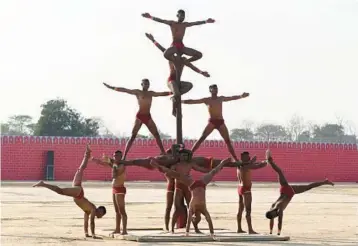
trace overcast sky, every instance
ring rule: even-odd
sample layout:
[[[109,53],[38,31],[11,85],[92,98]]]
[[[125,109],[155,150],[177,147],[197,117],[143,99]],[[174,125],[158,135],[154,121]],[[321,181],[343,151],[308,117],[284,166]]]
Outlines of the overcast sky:
[[[328,121],[335,122],[338,115],[354,127],[358,127],[358,88],[358,1],[348,0],[253,0],[247,1],[235,0],[183,0],[179,1],[157,0],[124,1],[120,0],[5,0],[0,2],[0,63],[1,103],[0,120],[4,121],[13,114],[29,114],[37,120],[40,113],[40,105],[47,100],[58,97],[66,99],[70,105],[88,117],[101,117],[113,133],[130,133],[137,109],[136,99],[132,96],[119,93],[106,89],[101,83],[106,80],[109,84],[130,88],[139,88],[142,77],[150,79],[152,89],[156,91],[167,91],[166,82],[169,73],[167,62],[153,44],[145,38],[144,33],[149,32],[165,47],[170,46],[171,38],[169,27],[141,17],[141,13],[146,12],[165,19],[174,19],[178,9],[186,9],[188,21],[204,20],[210,17],[216,19],[217,23],[193,27],[187,30],[184,42],[186,46],[197,49],[203,53],[203,58],[195,63],[200,69],[208,71],[212,77],[208,79],[188,69],[184,70],[182,80],[193,82],[194,88],[184,98],[200,98],[209,95],[208,86],[214,83],[218,84],[220,94],[229,96],[248,92],[252,93],[249,98],[224,104],[224,117],[229,128],[238,127],[243,120],[285,124],[293,114],[299,114],[308,120],[320,124]],[[183,109],[184,136],[199,137],[209,117],[205,105],[185,105]],[[158,98],[153,101],[152,115],[161,131],[175,135],[175,118],[171,116],[171,104],[169,98]],[[148,134],[144,126],[140,133]],[[218,138],[218,132],[211,135]]]

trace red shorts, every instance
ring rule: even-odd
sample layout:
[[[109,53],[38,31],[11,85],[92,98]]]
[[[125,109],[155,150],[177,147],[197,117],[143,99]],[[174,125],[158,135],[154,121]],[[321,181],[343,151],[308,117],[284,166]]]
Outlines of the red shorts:
[[[73,198],[77,199],[81,199],[84,198],[84,191],[82,187],[83,186],[78,186],[76,187],[80,187],[80,191],[78,195]]]
[[[204,188],[204,189],[206,188],[206,184],[201,180],[197,180],[195,181],[189,186],[189,190],[192,191],[197,188]]]
[[[136,118],[142,122],[143,124],[147,125],[148,123],[152,118],[151,119],[151,115],[150,113],[148,114],[142,114],[138,112],[136,115]]]
[[[246,193],[250,193],[251,191],[252,186],[251,185],[247,186],[245,186],[239,185],[238,188],[238,194],[240,195],[244,195]]]
[[[167,182],[167,192],[174,192],[175,188],[175,180],[174,179]]]
[[[126,193],[126,187],[122,186],[118,187],[112,187],[112,194],[121,194],[125,195]]]
[[[209,121],[209,123],[213,124],[215,128],[216,129],[218,130],[224,123],[224,119],[214,119],[210,118]]]
[[[289,198],[292,198],[295,194],[294,190],[293,189],[290,185],[284,185],[286,186],[281,186],[280,189],[280,194],[284,194],[285,195]]]
[[[184,42],[178,41],[180,42],[172,42],[172,46],[176,47],[179,51],[180,50],[184,48],[185,47],[183,43]]]
[[[176,74],[170,74],[170,76],[168,78],[168,83],[171,83],[176,80]]]

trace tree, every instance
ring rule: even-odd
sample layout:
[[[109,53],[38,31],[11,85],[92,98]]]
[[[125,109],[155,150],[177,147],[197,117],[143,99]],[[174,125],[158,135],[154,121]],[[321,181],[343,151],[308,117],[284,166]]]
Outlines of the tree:
[[[168,134],[162,132],[158,130],[159,132],[159,136],[160,134],[161,139],[172,139],[172,137]]]
[[[303,131],[299,136],[298,134],[296,141],[301,142],[307,142],[311,140],[311,135],[310,131],[306,130],[307,131]]]
[[[304,119],[300,116],[296,114],[292,116],[287,125],[287,132],[289,136],[290,136],[292,141],[298,141],[298,137],[305,131],[307,127],[305,125]]]
[[[230,137],[232,140],[239,141],[246,141],[253,140],[254,136],[254,133],[249,129],[237,128],[235,128],[230,131]]]
[[[137,134],[136,138],[149,139],[150,137],[146,135],[138,134]]]
[[[9,124],[5,123],[1,123],[1,129],[0,131],[1,135],[10,135],[10,128]]]
[[[287,140],[288,136],[283,126],[279,125],[271,124],[263,124],[256,129],[256,133],[255,135],[259,137],[261,139],[265,141],[278,140]]]
[[[56,99],[45,102],[47,103],[41,105],[41,115],[37,123],[35,128],[34,135],[47,136],[98,136],[99,123],[94,119],[89,118],[85,118],[79,113],[74,109],[68,106],[67,101],[60,99]]]
[[[32,117],[28,115],[14,115],[10,117],[7,123],[9,128],[9,133],[12,135],[26,135],[32,133],[31,130],[31,126],[33,125],[32,121]],[[29,127],[30,125],[30,129]]]
[[[324,138],[338,138],[344,135],[344,128],[342,125],[326,123],[322,126],[320,126],[316,125],[313,131],[313,136],[315,139]]]

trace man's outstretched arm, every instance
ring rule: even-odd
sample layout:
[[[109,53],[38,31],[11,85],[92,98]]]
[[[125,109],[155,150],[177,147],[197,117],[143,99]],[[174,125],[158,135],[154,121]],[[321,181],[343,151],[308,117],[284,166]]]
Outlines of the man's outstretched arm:
[[[171,92],[156,92],[152,91],[150,92],[151,96],[155,97],[168,96],[174,94]]]
[[[146,37],[151,41],[152,41],[157,48],[161,51],[164,52],[166,49],[154,39],[153,35],[149,34],[150,33],[145,33]]]
[[[184,65],[190,68],[194,71],[200,74],[201,74],[206,77],[210,77],[209,73],[205,71],[202,71],[195,66],[191,63],[186,60],[184,61]]]
[[[182,104],[201,104],[206,103],[207,98],[203,98],[201,99],[194,99],[196,100],[192,99],[182,100]]]
[[[143,12],[142,17],[146,18],[151,19],[154,21],[164,24],[171,25],[173,22],[174,21],[161,19],[160,18],[152,16],[148,13],[144,13]]]
[[[129,89],[120,87],[117,87],[111,86],[105,83],[102,83],[108,88],[119,92],[128,93],[126,94],[137,95],[139,91],[139,90],[134,89],[133,91],[133,89]]]
[[[259,169],[264,167],[267,166],[267,162],[265,161],[261,161],[263,162],[255,163],[251,163],[246,165],[242,165],[242,168],[245,169]]]
[[[215,21],[214,19],[210,18],[204,21],[188,22],[186,24],[187,27],[195,26],[197,25],[201,25],[209,23],[214,23]]]
[[[244,93],[241,95],[227,97],[223,96],[221,98],[223,102],[234,101],[232,100],[237,100],[248,97],[249,95],[249,93]]]

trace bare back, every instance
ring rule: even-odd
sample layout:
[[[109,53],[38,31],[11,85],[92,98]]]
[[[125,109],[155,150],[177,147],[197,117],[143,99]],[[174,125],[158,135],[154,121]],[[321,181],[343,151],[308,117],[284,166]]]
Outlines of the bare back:
[[[143,114],[149,114],[150,112],[151,107],[152,103],[152,96],[149,91],[141,91],[136,95],[139,107],[139,112]]]
[[[171,25],[170,26],[172,34],[173,42],[182,42],[185,34],[186,28],[186,23],[182,23],[176,22],[173,21]]]
[[[93,209],[95,209],[95,206],[85,198],[83,197],[84,198],[78,199],[74,198],[74,201],[78,207],[80,207],[86,214],[90,214]]]
[[[223,119],[222,112],[222,104],[223,102],[221,97],[217,97],[215,98],[209,97],[211,98],[207,98],[205,104],[207,105],[210,117],[210,118],[215,119]]]

